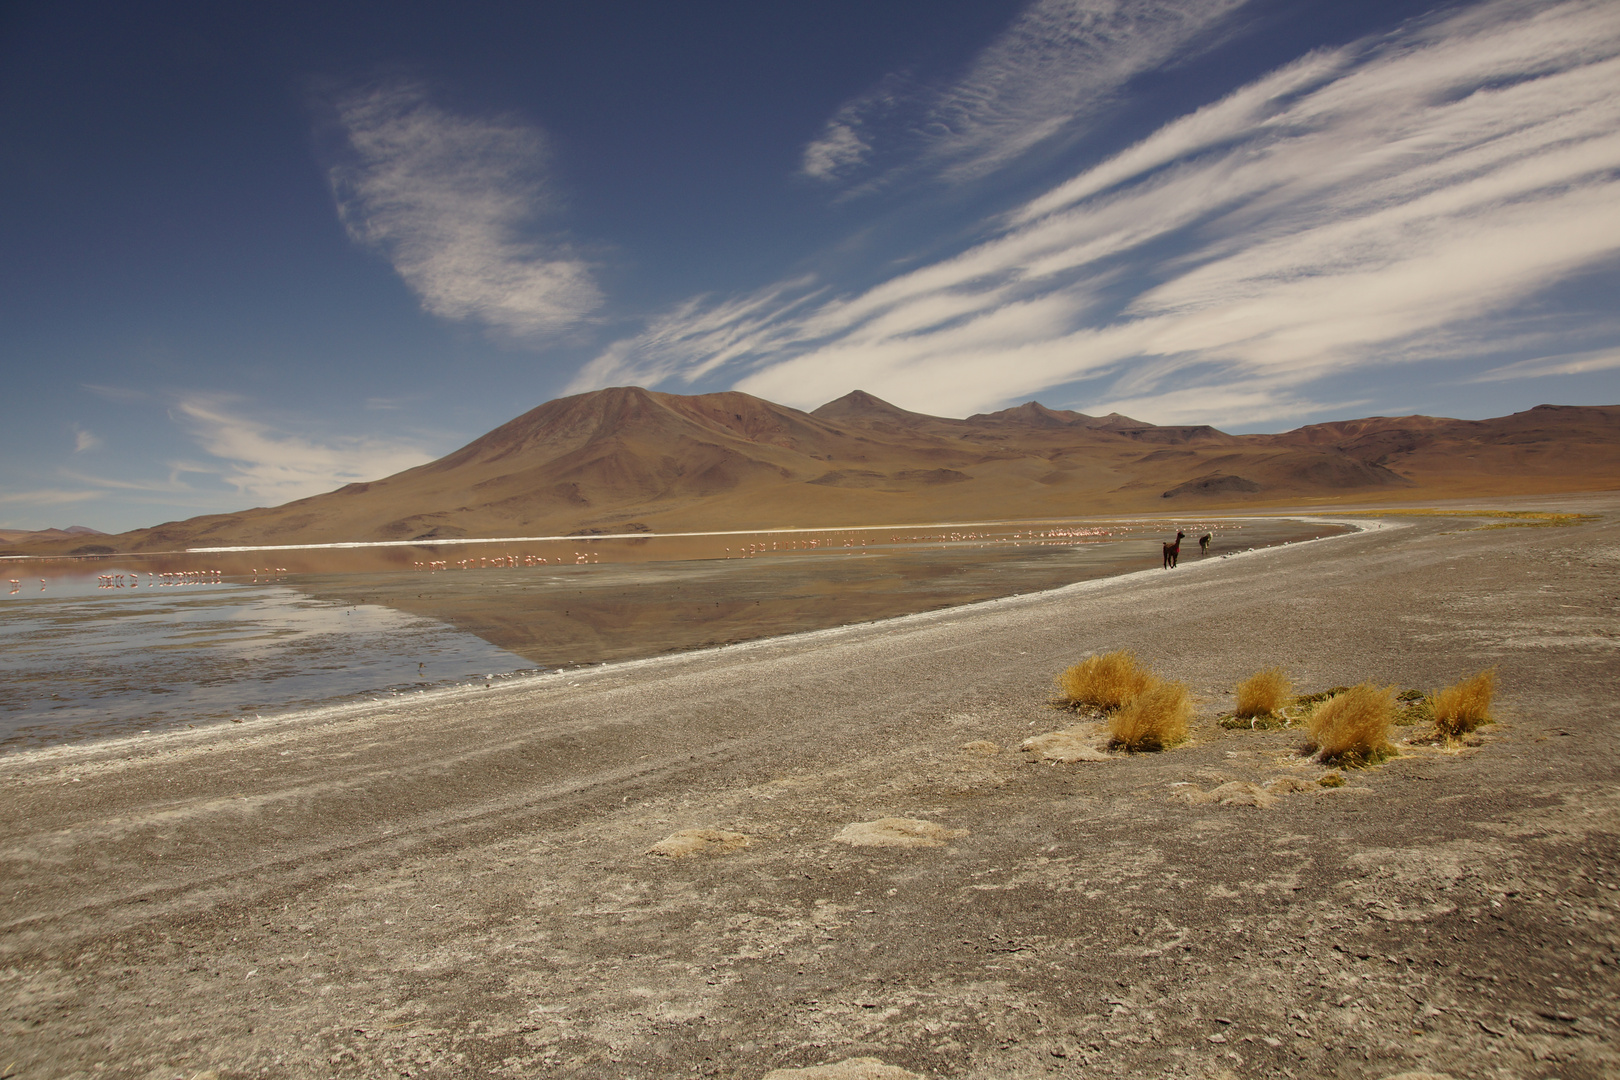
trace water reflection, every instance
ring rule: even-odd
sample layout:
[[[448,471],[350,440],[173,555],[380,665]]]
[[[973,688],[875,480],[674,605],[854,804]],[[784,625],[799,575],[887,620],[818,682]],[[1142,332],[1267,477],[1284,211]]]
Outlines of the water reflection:
[[[842,555],[1003,548],[1065,547],[1087,543],[1140,541],[1148,544],[1167,532],[1163,522],[1120,521],[1104,523],[996,524],[799,529],[677,534],[603,534],[545,538],[319,545],[287,548],[197,548],[184,551],[0,560],[13,569],[12,595],[29,596],[35,579],[48,591],[89,586],[104,592],[279,581],[306,574],[411,573],[592,565],[597,564],[741,559],[793,554]],[[1237,544],[1257,523],[1220,522],[1220,536]],[[1183,525],[1183,529],[1209,531],[1211,524]]]
[[[1158,521],[1067,522],[574,537],[269,549],[234,549],[4,561],[10,588],[0,606],[0,747],[255,715],[365,694],[393,694],[524,671],[639,656],[887,617],[1160,566],[1160,544],[1176,530]],[[1181,523],[1187,534],[1215,533],[1210,556],[1343,531],[1336,526],[1286,519]]]
[[[0,609],[0,746],[9,747],[244,717],[367,694],[395,694],[533,668],[526,660],[435,620],[374,605],[348,605],[312,599],[287,586],[208,585],[183,594],[129,591],[115,604],[79,583],[65,582],[56,597]]]

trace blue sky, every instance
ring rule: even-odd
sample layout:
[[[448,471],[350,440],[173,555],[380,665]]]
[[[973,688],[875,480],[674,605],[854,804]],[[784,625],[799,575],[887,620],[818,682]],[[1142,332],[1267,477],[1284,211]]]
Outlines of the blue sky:
[[[627,383],[684,394],[734,388],[807,409],[859,387],[915,411],[960,416],[1023,402],[1250,432],[1373,414],[1500,415],[1539,404],[1620,402],[1620,12],[1612,0],[1450,4],[1124,0],[603,3],[172,4],[14,3],[0,7],[0,391],[5,408],[0,528],[88,525],[110,531],[298,498],[433,459],[551,397]]]

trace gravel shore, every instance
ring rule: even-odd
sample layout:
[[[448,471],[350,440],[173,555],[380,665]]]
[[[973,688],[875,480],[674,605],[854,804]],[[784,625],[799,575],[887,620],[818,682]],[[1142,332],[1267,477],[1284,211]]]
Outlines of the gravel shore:
[[[1605,1077],[1620,1074],[1620,789],[1618,785],[1620,549],[1608,534],[1620,497],[1592,496],[1560,504],[1606,518],[1568,527],[1478,528],[1479,520],[1399,515],[1366,532],[876,623],[265,721],[0,757],[1,1076],[34,1077],[741,1077],[866,1056],[921,1076],[1385,1077],[1420,1068],[1464,1077]],[[1415,746],[1329,790],[1295,730],[1228,730],[1215,725],[1240,677],[1281,663],[1304,691],[1365,680],[1427,690],[1495,665],[1498,719],[1473,746]],[[1200,706],[1190,742],[1169,752],[1050,764],[1018,749],[1024,739],[1077,722],[1050,704],[1053,675],[1089,652],[1120,648],[1193,687]]]

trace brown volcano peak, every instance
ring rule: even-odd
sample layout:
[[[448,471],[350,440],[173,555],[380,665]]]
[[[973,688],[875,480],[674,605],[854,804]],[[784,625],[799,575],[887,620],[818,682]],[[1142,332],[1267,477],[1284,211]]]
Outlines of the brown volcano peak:
[[[656,532],[1052,517],[1164,510],[1164,496],[1202,509],[1358,498],[1398,491],[1408,499],[1620,488],[1620,406],[1544,406],[1492,420],[1470,421],[1431,417],[1377,417],[1315,425],[1283,434],[1233,436],[1207,426],[1156,426],[1116,414],[1100,417],[1031,403],[962,420],[910,412],[858,390],[808,413],[736,391],[686,396],[617,386],[546,402],[434,462],[395,475],[275,507],[189,519],[106,539],[118,551],[210,546],[553,535],[618,529],[632,520]],[[84,537],[63,535],[20,541],[39,553],[68,550]]]
[[[1080,426],[1091,426],[1092,417],[1069,410],[1053,410],[1033,400],[1021,405],[987,414],[975,414],[968,418],[969,422],[984,423],[1016,424],[1025,426],[1050,428]]]
[[[907,417],[921,415],[909,412],[871,394],[858,389],[850,392],[811,411],[811,415],[841,421],[856,416],[878,415],[896,417]]]
[[[855,390],[812,411],[810,415],[825,420],[847,425],[870,426],[876,422],[888,422],[927,427],[941,424],[963,426],[966,422],[951,418],[938,417],[906,410],[864,391]]]
[[[968,421],[934,416],[905,410],[864,391],[856,390],[819,407],[808,415],[849,428],[858,428],[898,435],[934,434],[959,435],[971,426]]]

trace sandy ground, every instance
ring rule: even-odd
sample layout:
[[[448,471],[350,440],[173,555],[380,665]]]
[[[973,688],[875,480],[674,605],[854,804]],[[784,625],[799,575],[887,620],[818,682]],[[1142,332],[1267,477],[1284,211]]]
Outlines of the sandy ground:
[[[1477,522],[1405,517],[1380,530],[890,621],[275,721],[20,754],[0,760],[1,1075],[20,1077],[761,1077],[771,1070],[870,1057],[922,1076],[1382,1077],[1422,1067],[1464,1077],[1601,1077],[1620,1073],[1620,789],[1616,785],[1620,554],[1608,530],[1620,498],[1576,500],[1608,520],[1569,528],[1472,529]],[[1425,689],[1496,664],[1500,719],[1473,748],[1418,747],[1329,791],[1293,731],[1227,731],[1214,724],[1236,679],[1276,662],[1308,689],[1369,679]],[[1123,647],[1193,687],[1202,700],[1191,743],[1168,753],[1034,764],[1021,740],[1076,722],[1048,704],[1055,672],[1092,650]],[[1263,808],[1197,799],[1230,781],[1270,784]]]

